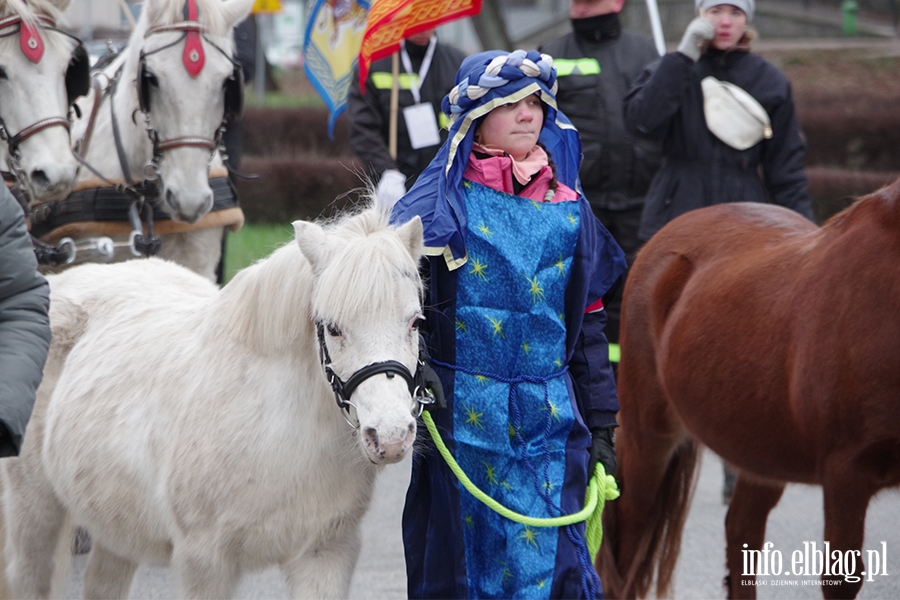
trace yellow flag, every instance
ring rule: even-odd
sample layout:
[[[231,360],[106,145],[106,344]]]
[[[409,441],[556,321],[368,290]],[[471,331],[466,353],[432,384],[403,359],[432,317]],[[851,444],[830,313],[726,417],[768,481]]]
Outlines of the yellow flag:
[[[281,0],[255,0],[255,1],[251,10],[251,14],[277,13],[282,11]]]

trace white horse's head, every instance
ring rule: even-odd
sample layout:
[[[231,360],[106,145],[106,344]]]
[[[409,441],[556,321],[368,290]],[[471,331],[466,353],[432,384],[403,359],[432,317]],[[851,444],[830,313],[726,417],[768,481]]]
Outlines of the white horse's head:
[[[132,86],[132,107],[139,110],[122,116],[128,120],[134,115],[141,127],[151,129],[149,138],[144,132],[135,167],[142,178],[148,175],[144,166],[149,161],[161,180],[160,194],[166,210],[175,220],[193,223],[209,211],[213,202],[213,193],[208,182],[209,169],[224,116],[240,113],[243,89],[240,65],[234,61],[233,28],[249,14],[254,0],[147,0],[141,17],[127,46],[123,79],[118,85]]]
[[[366,457],[376,465],[398,462],[408,453],[414,442],[419,404],[413,396],[414,382],[419,360],[419,323],[422,317],[422,285],[417,265],[423,250],[421,221],[418,217],[397,228],[386,227],[383,217],[370,210],[352,218],[334,230],[327,231],[315,224],[299,221],[294,223],[297,242],[313,269],[316,279],[312,296],[312,312],[317,325],[321,357],[343,388],[349,421],[358,420],[361,446]]]
[[[78,164],[70,150],[70,105],[77,96],[87,93],[89,86],[89,58],[79,40],[56,29],[55,24],[61,12],[69,4],[68,0],[31,0],[27,5],[21,0],[0,0],[0,118],[6,140],[0,147],[2,162],[35,199],[54,200],[66,197],[74,185],[78,171]]]

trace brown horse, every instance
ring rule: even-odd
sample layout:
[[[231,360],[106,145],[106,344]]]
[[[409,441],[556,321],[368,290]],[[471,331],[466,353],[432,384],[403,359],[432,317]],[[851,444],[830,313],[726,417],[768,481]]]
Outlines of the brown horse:
[[[773,205],[739,203],[718,205],[690,212],[672,221],[643,247],[628,277],[622,309],[622,354],[619,368],[620,424],[616,446],[621,498],[607,507],[604,544],[597,565],[610,598],[645,597],[656,574],[658,598],[667,595],[678,554],[701,442],[740,470],[726,519],[728,596],[755,598],[754,576],[744,574],[744,559],[763,545],[767,517],[782,495],[786,482],[822,485],[824,493],[824,539],[830,546],[829,564],[840,555],[844,560],[822,576],[824,597],[855,597],[863,583],[859,577],[864,556],[846,554],[862,548],[866,512],[871,497],[883,488],[900,485],[900,181],[862,198],[819,228],[793,212]],[[856,558],[855,577],[848,573],[850,556]],[[785,552],[784,568],[791,569],[791,552]]]

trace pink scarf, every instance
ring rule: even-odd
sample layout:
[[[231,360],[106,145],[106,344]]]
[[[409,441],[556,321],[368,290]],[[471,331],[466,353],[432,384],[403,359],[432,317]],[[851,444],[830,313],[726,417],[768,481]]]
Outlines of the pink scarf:
[[[536,173],[549,164],[548,158],[546,153],[542,147],[536,145],[526,156],[522,161],[511,160],[511,170],[516,180],[522,185],[528,184]],[[492,156],[502,156],[506,155],[505,151],[491,146],[485,146],[473,141],[473,151]]]

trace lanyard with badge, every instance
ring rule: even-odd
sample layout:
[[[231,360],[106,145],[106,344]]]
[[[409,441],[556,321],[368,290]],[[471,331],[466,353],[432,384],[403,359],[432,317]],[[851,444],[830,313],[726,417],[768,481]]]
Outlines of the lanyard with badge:
[[[415,104],[404,108],[403,113],[411,147],[415,150],[440,144],[440,134],[433,106],[430,102],[421,103],[420,85],[424,80],[430,68],[434,54],[436,43],[436,36],[432,36],[427,50],[422,62],[417,77],[412,71],[412,64],[405,47],[405,41],[401,42],[401,59],[409,80],[410,88]]]

